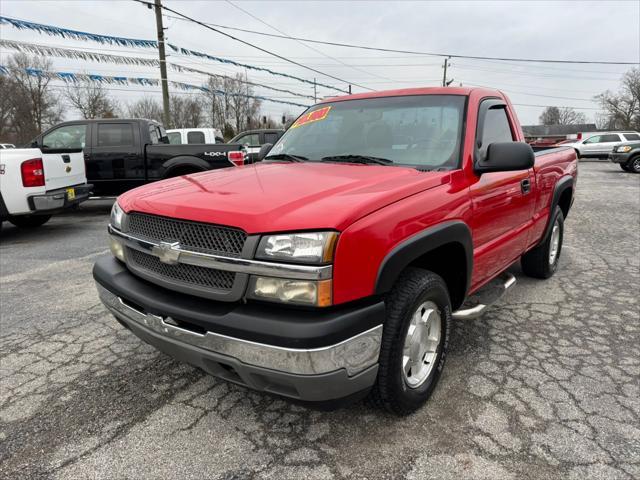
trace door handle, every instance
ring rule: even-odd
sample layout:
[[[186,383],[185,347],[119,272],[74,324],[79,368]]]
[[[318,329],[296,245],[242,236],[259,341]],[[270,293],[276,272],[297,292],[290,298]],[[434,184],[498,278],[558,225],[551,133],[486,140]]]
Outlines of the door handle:
[[[527,194],[530,192],[531,188],[531,183],[529,179],[524,179],[520,182],[521,184],[521,190],[523,194]]]

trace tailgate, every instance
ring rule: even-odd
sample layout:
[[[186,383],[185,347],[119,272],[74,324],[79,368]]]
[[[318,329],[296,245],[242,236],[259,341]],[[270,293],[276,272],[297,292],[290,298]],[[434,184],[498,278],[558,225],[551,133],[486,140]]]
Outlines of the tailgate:
[[[43,164],[45,177],[45,184],[47,191],[54,190],[80,184],[86,183],[86,177],[84,159],[82,151],[69,153],[42,153]]]

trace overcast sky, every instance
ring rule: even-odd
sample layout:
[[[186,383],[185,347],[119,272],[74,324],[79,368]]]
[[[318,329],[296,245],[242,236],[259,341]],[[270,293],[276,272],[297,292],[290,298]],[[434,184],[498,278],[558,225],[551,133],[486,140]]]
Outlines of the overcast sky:
[[[386,48],[469,55],[577,60],[640,62],[640,0],[631,1],[563,2],[395,2],[243,1],[234,3],[264,22],[292,36]],[[615,89],[628,66],[534,64],[452,59],[448,77],[454,79],[454,85],[482,85],[500,88],[511,96],[523,124],[536,124],[544,105],[573,106],[593,120],[597,106],[592,100],[593,96],[607,89]],[[233,35],[326,73],[376,90],[437,85],[442,81],[442,57],[384,53],[311,44],[312,49],[298,42],[230,31]],[[69,1],[1,0],[0,15],[94,33],[155,40],[155,19],[152,10],[132,1]],[[261,66],[344,88],[344,84],[285,62],[192,23],[165,17],[168,41],[176,45],[249,64]],[[163,0],[165,5],[202,21],[272,33],[276,31],[227,2]],[[116,47],[90,42],[69,40],[1,26],[0,37],[5,39],[151,58],[158,56],[154,49]],[[157,78],[160,73],[151,68],[52,58],[56,70],[65,71]],[[280,77],[247,71],[248,79],[307,94],[312,93],[313,87]],[[192,57],[172,56],[169,61],[221,74],[230,74],[242,70]],[[144,94],[160,97],[159,89],[122,87],[110,92],[124,104]],[[168,71],[171,80],[201,85],[205,76]],[[264,102],[264,112],[275,116],[284,113],[297,114],[301,109]],[[257,89],[258,94],[294,101],[295,97]],[[0,55],[2,65],[13,51],[3,50]],[[336,93],[321,87],[317,92],[320,97]],[[364,91],[354,86],[353,92]]]

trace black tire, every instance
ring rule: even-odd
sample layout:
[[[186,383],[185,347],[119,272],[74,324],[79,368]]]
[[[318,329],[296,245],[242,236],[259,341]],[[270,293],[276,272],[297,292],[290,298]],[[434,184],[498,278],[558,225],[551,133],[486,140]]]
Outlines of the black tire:
[[[21,216],[13,216],[9,217],[8,221],[17,227],[22,228],[35,228],[41,226],[51,219],[51,215],[23,215]]]
[[[549,278],[556,272],[562,248],[564,228],[564,217],[561,209],[556,206],[551,219],[551,228],[549,232],[542,242],[521,257],[521,264],[524,273],[531,277],[543,279]],[[553,232],[557,222],[559,231],[558,246],[553,261],[550,258],[551,248],[553,241]]]
[[[576,154],[576,158],[578,159],[582,158],[581,157],[579,150],[575,149],[574,149]]]
[[[451,304],[447,286],[441,277],[429,271],[409,267],[400,277],[386,299],[386,316],[379,359],[379,368],[376,382],[370,394],[370,401],[378,407],[399,415],[406,415],[421,407],[431,395],[437,383],[444,365],[449,338],[451,319]],[[425,379],[418,386],[410,387],[403,371],[403,352],[412,317],[425,302],[431,302],[437,306],[440,319],[440,336],[432,362],[424,364],[433,365]]]
[[[640,174],[640,155],[636,155],[629,160],[627,164],[628,171],[633,173]]]
[[[619,164],[621,168],[621,169],[627,172],[630,172],[629,167],[626,163],[621,163]]]

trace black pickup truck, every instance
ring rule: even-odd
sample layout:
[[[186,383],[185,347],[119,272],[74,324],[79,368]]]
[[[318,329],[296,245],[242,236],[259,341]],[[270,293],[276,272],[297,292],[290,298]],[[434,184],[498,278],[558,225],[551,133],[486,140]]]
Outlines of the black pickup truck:
[[[31,147],[56,149],[83,148],[88,183],[93,184],[93,194],[101,196],[116,195],[140,185],[162,179],[206,170],[229,167],[244,164],[245,154],[241,144],[204,144],[170,145],[164,127],[155,121],[144,119],[100,119],[71,121],[59,124],[46,131],[32,141]]]

